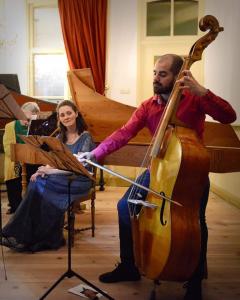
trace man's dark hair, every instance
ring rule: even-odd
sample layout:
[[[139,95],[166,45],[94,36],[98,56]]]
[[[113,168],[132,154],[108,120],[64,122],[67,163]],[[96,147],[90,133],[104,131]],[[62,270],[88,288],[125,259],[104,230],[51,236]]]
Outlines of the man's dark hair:
[[[160,60],[165,59],[172,59],[172,64],[170,69],[171,71],[174,75],[174,76],[178,75],[182,67],[183,63],[183,58],[181,56],[174,54],[166,54],[159,57]]]

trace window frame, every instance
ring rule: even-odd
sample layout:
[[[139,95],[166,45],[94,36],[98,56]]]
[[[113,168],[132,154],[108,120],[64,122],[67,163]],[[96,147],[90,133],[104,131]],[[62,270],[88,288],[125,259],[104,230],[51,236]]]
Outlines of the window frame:
[[[48,48],[34,47],[34,9],[39,8],[58,8],[57,0],[28,0],[28,22],[29,50],[29,95],[36,98],[40,99],[53,101],[67,99],[69,98],[69,88],[67,80],[67,75],[65,76],[64,85],[64,94],[60,96],[49,96],[35,95],[34,87],[35,85],[35,70],[34,59],[35,55],[52,55],[54,54],[59,55],[64,55],[66,63],[65,68],[66,66],[66,75],[69,68],[66,56],[65,48]]]
[[[142,33],[141,38],[143,40],[150,41],[154,41],[160,39],[167,39],[178,38],[180,41],[183,37],[187,38],[191,39],[199,35],[201,32],[198,27],[197,34],[195,35],[174,35],[174,0],[170,0],[171,4],[170,27],[170,35],[168,36],[147,36],[147,3],[155,0],[138,0],[138,3],[142,12],[141,17],[142,27],[144,23],[144,30],[141,30]],[[198,3],[198,21],[200,20],[200,16],[202,11],[203,11],[204,5],[204,0],[199,0]]]

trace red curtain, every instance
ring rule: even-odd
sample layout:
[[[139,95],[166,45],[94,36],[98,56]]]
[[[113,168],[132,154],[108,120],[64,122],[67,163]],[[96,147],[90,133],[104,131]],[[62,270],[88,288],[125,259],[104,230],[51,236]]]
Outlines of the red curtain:
[[[58,5],[64,41],[70,69],[89,68],[92,70],[95,87],[97,92],[104,94],[105,81],[106,55],[106,33],[107,11],[107,0],[58,0]]]

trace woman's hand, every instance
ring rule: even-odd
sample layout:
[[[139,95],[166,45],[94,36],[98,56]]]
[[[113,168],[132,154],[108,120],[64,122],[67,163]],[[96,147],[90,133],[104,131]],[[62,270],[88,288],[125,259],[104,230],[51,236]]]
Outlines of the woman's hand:
[[[44,177],[46,175],[54,175],[52,174],[61,175],[68,175],[72,174],[72,172],[64,170],[57,169],[52,167],[48,165],[44,166],[41,166],[39,167],[37,172],[31,176],[30,180],[35,182],[38,176]]]
[[[38,175],[40,175],[36,172],[33,174],[32,175],[30,178],[30,181],[35,182],[37,178]]]
[[[182,89],[187,89],[193,94],[199,96],[203,96],[206,94],[208,90],[197,82],[197,81],[189,70],[185,70],[184,72],[183,70],[183,76],[176,82],[181,84],[180,85],[179,88]]]
[[[50,173],[54,170],[56,170],[48,165],[45,166],[40,166],[37,171],[37,172],[32,175],[30,179],[30,181],[31,181],[35,182],[38,176],[40,176],[44,177],[45,174],[52,174]]]
[[[40,174],[38,171],[36,172],[30,177],[30,181],[35,182],[37,178]]]
[[[53,173],[51,172],[54,170],[57,170],[48,165],[44,166],[41,166],[39,167],[37,172],[43,177],[46,173],[48,175]]]

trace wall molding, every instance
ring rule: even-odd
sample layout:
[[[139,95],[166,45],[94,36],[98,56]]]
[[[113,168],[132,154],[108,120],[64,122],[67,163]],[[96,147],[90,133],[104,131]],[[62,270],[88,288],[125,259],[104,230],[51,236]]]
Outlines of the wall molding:
[[[210,188],[212,192],[219,196],[224,200],[229,203],[237,207],[238,208],[240,208],[240,197],[237,197],[232,194],[224,189],[218,186],[211,182],[211,188]]]

